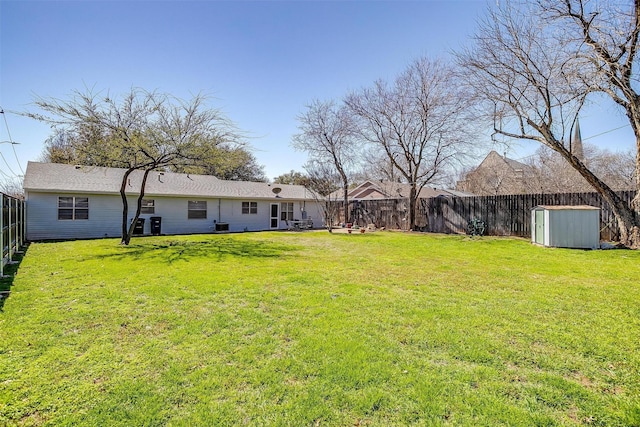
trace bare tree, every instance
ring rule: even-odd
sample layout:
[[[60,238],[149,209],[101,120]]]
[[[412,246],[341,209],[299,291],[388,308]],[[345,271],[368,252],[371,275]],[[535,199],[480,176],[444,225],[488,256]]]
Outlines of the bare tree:
[[[342,182],[342,178],[336,170],[327,163],[319,160],[312,160],[303,165],[307,174],[305,178],[305,184],[312,194],[315,200],[321,204],[324,216],[324,223],[329,232],[332,232],[334,220],[339,210],[338,198],[331,196],[336,194],[337,190],[341,188]]]
[[[401,179],[401,175],[396,171],[394,166],[388,157],[385,151],[378,146],[369,146],[364,152],[362,157],[361,170],[359,174],[362,178],[362,180],[367,179],[380,180],[384,181],[397,182]]]
[[[637,217],[632,209],[576,155],[562,141],[569,138],[578,113],[593,90],[593,83],[600,82],[601,78],[584,73],[585,59],[576,48],[576,40],[565,36],[565,29],[541,17],[543,11],[525,2],[517,7],[507,2],[492,11],[486,21],[482,23],[475,37],[475,46],[459,54],[460,63],[468,72],[468,83],[474,89],[483,109],[478,112],[493,122],[495,135],[509,138],[533,140],[543,144],[557,152],[611,205],[619,225],[621,242],[630,247],[640,248],[640,230]]]
[[[514,175],[513,171],[502,168],[483,168],[469,171],[458,184],[459,190],[471,193],[477,195],[488,195],[523,194],[528,192],[524,180]]]
[[[359,119],[358,125],[359,133],[364,140],[383,150],[390,164],[388,169],[394,171],[411,185],[409,215],[409,228],[415,228],[417,198],[422,188],[445,172],[452,163],[467,151],[471,137],[465,114],[469,98],[461,93],[452,78],[453,71],[441,62],[420,58],[409,65],[406,69],[392,84],[379,80],[371,87],[349,95],[344,102]]]
[[[593,188],[576,169],[572,168],[560,154],[546,146],[542,146],[526,161],[532,172],[530,182],[531,190],[547,193],[584,192],[593,191]],[[584,162],[593,172],[597,176],[611,188],[616,191],[633,189],[635,185],[635,160],[631,151],[619,152],[612,152],[608,150],[599,148],[590,144],[584,144]]]
[[[596,147],[586,146],[585,148],[589,150],[595,150],[594,154],[589,154],[591,167],[595,170],[597,175],[601,177],[610,187],[616,190],[630,190],[637,189],[636,185],[637,181],[637,174],[635,150],[630,150],[619,152],[614,152],[604,149],[597,149]]]
[[[137,220],[140,214],[147,176],[153,170],[169,170],[190,165],[205,166],[217,153],[216,148],[221,145],[237,142],[238,136],[231,124],[218,110],[206,108],[205,103],[206,98],[200,95],[187,102],[168,95],[137,89],[133,89],[120,100],[92,93],[75,91],[69,101],[37,97],[35,104],[43,110],[45,114],[28,114],[34,118],[67,129],[70,134],[68,152],[77,154],[82,153],[85,164],[124,168],[120,191],[122,202],[122,244],[129,244]],[[132,222],[128,224],[129,207],[126,191],[129,176],[137,169],[143,172],[142,183],[138,193],[136,210]],[[81,137],[82,132],[89,132],[91,137]],[[81,141],[90,141],[86,145]]]
[[[530,178],[529,182],[532,192],[547,193],[560,193],[581,192],[594,191],[590,185],[576,169],[572,168],[570,164],[557,152],[546,146],[540,146],[533,155],[528,158],[526,162],[529,167],[530,173]],[[587,164],[586,159],[582,160]]]
[[[23,179],[25,179],[21,176],[3,180],[0,183],[0,192],[10,196],[22,199],[24,198]]]
[[[315,100],[309,105],[304,113],[298,116],[300,134],[294,135],[292,143],[293,147],[299,150],[307,152],[312,163],[323,162],[330,164],[341,178],[344,202],[344,209],[345,221],[348,221],[348,191],[350,179],[350,174],[355,163],[358,144],[355,138],[353,122],[349,110],[342,106],[337,105],[332,101],[323,101]]]
[[[591,0],[538,0],[539,5],[545,13],[544,16],[551,19],[561,31],[562,37],[569,42],[576,62],[582,65],[578,69],[578,78],[593,91],[604,93],[624,111],[634,132],[636,140],[635,161],[636,195],[632,203],[635,222],[628,228],[636,247],[640,247],[640,179],[640,93],[638,89],[638,75],[636,70],[640,45],[640,1],[603,2]]]
[[[585,192],[593,191],[593,188],[579,172],[574,168],[558,153],[545,145],[541,145],[536,151],[521,162],[506,158],[493,151],[487,156],[479,166],[465,170],[460,176],[456,186],[458,190],[465,191],[478,195],[494,195],[517,194]],[[599,148],[591,144],[586,144],[580,148],[582,161],[604,182],[615,191],[633,189],[635,184],[635,159],[632,151],[614,152]]]

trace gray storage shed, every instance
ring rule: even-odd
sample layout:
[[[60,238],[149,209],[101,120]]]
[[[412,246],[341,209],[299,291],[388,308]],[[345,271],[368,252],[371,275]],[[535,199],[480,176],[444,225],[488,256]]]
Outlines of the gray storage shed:
[[[600,247],[600,208],[583,205],[581,206],[537,206],[532,209],[531,221],[532,243],[550,247],[596,249]]]

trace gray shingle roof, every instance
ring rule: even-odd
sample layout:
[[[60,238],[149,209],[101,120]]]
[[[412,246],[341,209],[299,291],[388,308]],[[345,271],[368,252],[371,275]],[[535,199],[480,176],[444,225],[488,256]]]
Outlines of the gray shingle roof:
[[[280,188],[279,198],[288,199],[313,199],[312,194],[302,186],[239,181],[227,181],[211,176],[152,171],[148,176],[145,193],[150,196],[193,196],[219,198],[275,199],[274,188]],[[23,188],[28,192],[53,192],[117,194],[120,188],[125,169],[45,163],[28,162]],[[143,171],[134,171],[130,176],[127,189],[127,193],[138,194],[142,180]]]

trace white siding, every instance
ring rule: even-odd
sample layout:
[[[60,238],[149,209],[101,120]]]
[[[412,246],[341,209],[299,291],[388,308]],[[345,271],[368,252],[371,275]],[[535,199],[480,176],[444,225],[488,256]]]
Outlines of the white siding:
[[[312,219],[314,228],[321,228],[325,225],[324,217],[324,213],[322,208],[322,204],[314,201],[306,201],[304,202],[300,202],[294,205],[294,217],[297,218],[302,219],[302,211],[303,209],[306,213],[307,218]]]
[[[120,235],[122,205],[119,197],[106,195],[83,195],[63,193],[58,194],[36,193],[28,192],[26,199],[26,223],[28,240],[66,239],[83,238],[116,237]],[[89,197],[89,220],[58,220],[58,196]]]
[[[27,215],[27,240],[38,240],[119,237],[121,232],[122,203],[119,195],[103,195],[56,193],[57,194],[32,192],[27,193],[26,211]],[[229,223],[229,231],[257,231],[270,229],[270,203],[294,202],[294,217],[300,220],[302,208],[306,206],[307,216],[314,219],[314,227],[321,227],[323,222],[320,205],[312,201],[297,201],[281,199],[265,200],[257,200],[258,208],[257,214],[242,214],[242,202],[255,200],[205,198],[196,196],[174,197],[159,197],[146,194],[145,199],[155,200],[155,212],[151,214],[142,214],[140,217],[145,219],[144,234],[151,234],[150,217],[161,217],[161,234],[182,234],[211,233],[215,228],[215,222]],[[89,220],[58,220],[58,196],[89,197]],[[207,202],[207,219],[188,219],[188,200],[203,200]],[[129,223],[133,217],[138,198],[129,198]],[[286,221],[279,221],[279,229],[287,229]]]

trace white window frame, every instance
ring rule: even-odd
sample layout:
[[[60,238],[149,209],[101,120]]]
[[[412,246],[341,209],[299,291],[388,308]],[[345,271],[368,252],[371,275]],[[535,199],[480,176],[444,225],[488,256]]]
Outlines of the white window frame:
[[[250,202],[242,202],[242,214],[245,215],[249,214],[253,215],[258,213],[258,206],[257,202],[252,202],[248,201]]]
[[[153,199],[143,199],[142,202],[141,210],[140,214],[155,214],[155,200]]]
[[[187,208],[187,219],[207,219],[207,202],[203,200],[189,200]],[[201,212],[205,212],[203,217]]]
[[[281,202],[280,211],[280,219],[284,221],[290,221],[294,220],[294,203],[292,202]]]
[[[63,196],[58,196],[57,217],[58,221],[72,221],[81,220],[79,221],[89,220],[89,197]],[[61,217],[61,211],[70,211],[71,217],[69,218],[65,217]],[[68,206],[61,206],[64,198]]]

